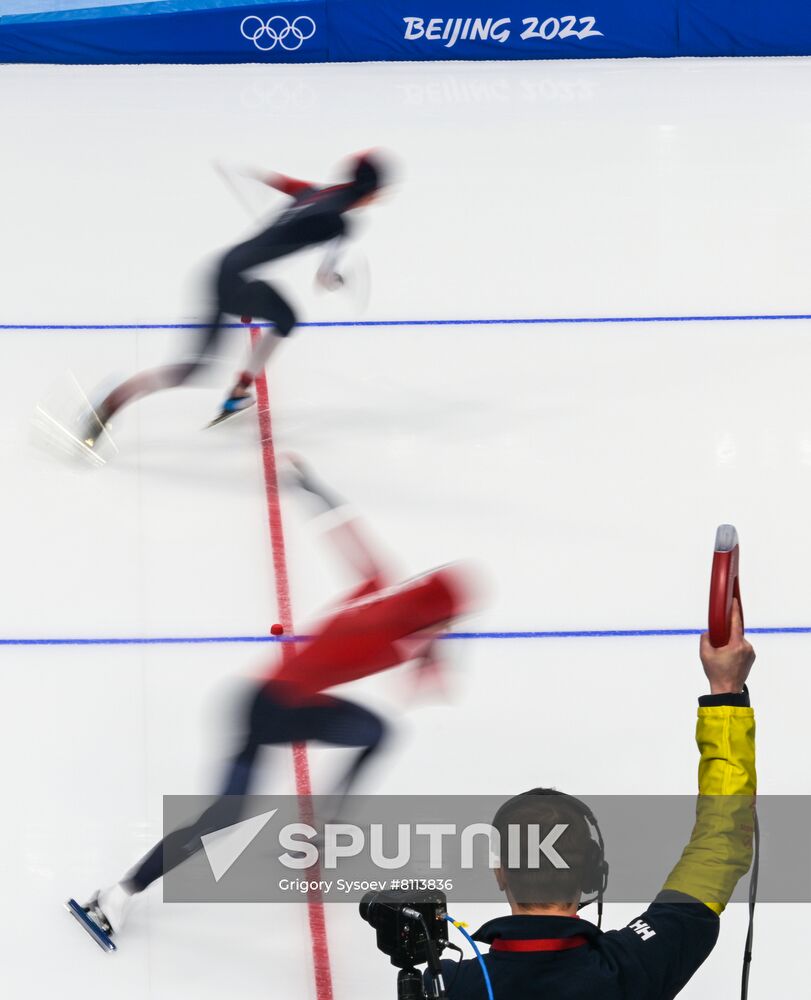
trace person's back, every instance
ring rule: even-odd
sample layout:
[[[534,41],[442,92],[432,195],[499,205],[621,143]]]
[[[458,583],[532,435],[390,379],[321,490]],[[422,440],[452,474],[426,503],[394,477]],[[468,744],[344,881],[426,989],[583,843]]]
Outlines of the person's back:
[[[541,915],[509,916],[488,921],[475,935],[477,941],[491,944],[485,960],[497,996],[515,1000],[605,1000],[661,1000],[676,996],[714,947],[718,934],[719,918],[703,903],[685,898],[679,902],[655,902],[637,919],[657,931],[646,942],[633,927],[603,932],[593,924],[580,918]],[[477,960],[461,962],[457,974],[450,963],[443,963],[450,997],[459,1000],[487,1000],[487,992]]]
[[[256,246],[258,256],[265,262],[294,253],[308,246],[326,242],[347,235],[346,213],[354,207],[358,199],[349,184],[322,186],[274,174],[280,179],[272,185],[292,199],[291,203],[283,206],[273,220],[253,237],[248,244]]]
[[[489,921],[472,936],[491,947],[484,959],[497,1000],[668,1000],[678,994],[711,952],[719,934],[719,917],[739,880],[751,864],[754,797],[756,792],[754,718],[745,684],[755,653],[744,638],[740,609],[735,602],[729,645],[715,650],[702,635],[701,656],[712,694],[700,698],[696,736],[701,755],[696,820],[690,841],[653,903],[621,930],[604,931],[577,916],[577,909],[603,894],[607,879],[601,834],[587,807],[577,799],[542,788],[515,797],[502,806],[492,824],[501,833],[502,855],[496,876],[511,905],[512,915]],[[522,842],[557,823],[565,829],[554,848],[573,863],[564,871],[507,865],[508,828],[520,829]],[[450,1000],[486,1000],[488,994],[478,961],[466,960],[458,964],[443,960],[443,971]]]

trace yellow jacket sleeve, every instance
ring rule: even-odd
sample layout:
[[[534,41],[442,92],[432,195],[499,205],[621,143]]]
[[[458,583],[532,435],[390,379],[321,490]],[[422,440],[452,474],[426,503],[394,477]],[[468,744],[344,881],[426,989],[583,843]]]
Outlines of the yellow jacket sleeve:
[[[722,912],[740,878],[748,871],[752,858],[753,812],[755,805],[756,781],[755,756],[755,722],[753,708],[726,704],[699,708],[696,735],[700,756],[698,773],[699,787],[695,823],[690,840],[662,888],[684,893],[701,901],[718,914]]]

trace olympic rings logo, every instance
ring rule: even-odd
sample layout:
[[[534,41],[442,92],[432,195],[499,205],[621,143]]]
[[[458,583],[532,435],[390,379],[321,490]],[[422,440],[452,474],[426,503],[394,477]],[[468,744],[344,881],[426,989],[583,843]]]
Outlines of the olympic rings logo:
[[[303,42],[313,37],[316,30],[316,23],[311,17],[304,15],[296,17],[292,22],[280,15],[274,15],[265,20],[256,15],[249,15],[241,21],[240,32],[245,39],[252,41],[256,48],[264,52],[270,51],[278,45],[287,51],[294,51],[300,48]]]

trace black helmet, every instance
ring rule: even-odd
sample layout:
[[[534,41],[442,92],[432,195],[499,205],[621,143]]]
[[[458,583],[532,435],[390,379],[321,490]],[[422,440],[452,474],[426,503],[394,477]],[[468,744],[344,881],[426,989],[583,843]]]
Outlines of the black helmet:
[[[384,169],[380,161],[379,156],[370,152],[366,152],[355,157],[352,166],[352,176],[349,183],[359,198],[365,197],[375,192],[384,184]]]

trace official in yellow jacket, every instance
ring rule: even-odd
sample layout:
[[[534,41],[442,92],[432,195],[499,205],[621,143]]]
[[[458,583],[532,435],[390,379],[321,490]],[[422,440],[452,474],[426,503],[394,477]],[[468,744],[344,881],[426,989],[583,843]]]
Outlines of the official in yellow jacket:
[[[745,684],[756,655],[744,636],[740,607],[735,602],[728,646],[713,649],[706,634],[701,637],[700,654],[711,692],[699,699],[696,736],[700,754],[696,819],[689,843],[651,905],[623,929],[606,931],[576,915],[585,898],[602,893],[608,874],[597,822],[583,802],[548,789],[536,789],[513,798],[501,807],[492,824],[501,834],[502,866],[495,872],[513,914],[487,922],[473,937],[491,947],[485,961],[497,1000],[668,1000],[678,995],[717,943],[720,916],[736,885],[751,865],[756,780],[754,715]],[[508,827],[536,831],[565,824],[567,870],[507,865]],[[451,1000],[485,1000],[487,993],[477,961],[442,962]]]

